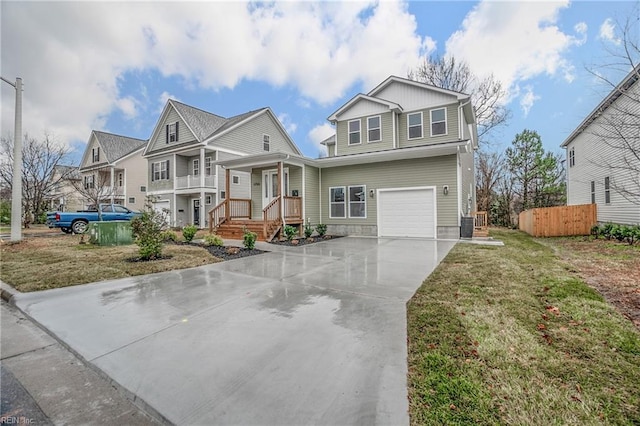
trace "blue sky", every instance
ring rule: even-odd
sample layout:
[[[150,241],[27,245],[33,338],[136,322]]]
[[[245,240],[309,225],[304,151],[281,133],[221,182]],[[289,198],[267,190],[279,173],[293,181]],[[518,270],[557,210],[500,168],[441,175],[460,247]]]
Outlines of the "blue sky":
[[[322,149],[317,143],[333,131],[325,118],[360,91],[366,93],[391,74],[404,77],[426,54],[437,53],[465,60],[478,75],[493,73],[510,92],[503,102],[513,112],[508,125],[493,134],[491,149],[502,151],[523,128],[539,131],[547,150],[560,151],[559,145],[610,89],[598,83],[584,68],[608,61],[606,49],[617,49],[616,24],[631,14],[637,19],[638,2],[357,2],[205,2],[187,3],[163,2],[111,3],[105,2],[1,2],[1,75],[12,80],[17,76],[24,78],[24,129],[37,137],[46,131],[60,141],[75,148],[78,161],[92,129],[148,139],[168,97],[226,117],[269,105],[306,156],[317,157]],[[12,133],[14,90],[2,83],[1,135]]]

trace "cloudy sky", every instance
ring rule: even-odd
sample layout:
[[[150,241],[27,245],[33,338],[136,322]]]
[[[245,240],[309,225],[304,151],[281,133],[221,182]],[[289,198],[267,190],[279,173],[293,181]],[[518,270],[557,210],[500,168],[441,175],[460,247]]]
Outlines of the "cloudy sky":
[[[607,49],[616,47],[616,24],[638,10],[632,2],[446,2],[360,1],[338,2],[117,2],[1,2],[1,75],[7,79],[24,78],[23,127],[35,137],[47,132],[81,152],[93,129],[148,139],[168,97],[226,117],[270,105],[306,156],[317,157],[321,149],[318,142],[333,132],[326,118],[355,94],[369,91],[389,75],[405,76],[426,55],[436,53],[464,59],[478,75],[493,73],[510,92],[504,101],[513,113],[509,125],[493,135],[495,150],[505,146],[524,128],[538,130],[547,148],[558,151],[560,144],[607,92],[584,68],[607,61]],[[1,135],[13,133],[14,88],[2,83]]]

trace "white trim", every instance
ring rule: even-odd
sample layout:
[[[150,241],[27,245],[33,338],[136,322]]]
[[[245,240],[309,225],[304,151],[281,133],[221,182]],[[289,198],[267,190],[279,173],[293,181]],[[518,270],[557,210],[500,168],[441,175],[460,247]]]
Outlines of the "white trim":
[[[333,186],[328,188],[329,192],[329,196],[328,200],[329,204],[329,219],[347,219],[348,217],[347,206],[347,197],[348,195],[346,186]],[[331,207],[333,202],[332,203],[331,191],[332,189],[336,189],[339,188],[343,189],[344,197],[345,197],[343,202],[344,208],[344,216],[342,217],[336,217],[332,216],[332,211]],[[338,205],[338,202],[334,203]]]
[[[355,104],[361,100],[366,100],[371,102],[380,104],[388,107],[390,111],[395,111],[402,112],[402,107],[398,104],[382,99],[362,94],[358,94],[352,98],[345,104],[328,117],[327,120],[334,123],[338,120],[338,116],[343,114]]]
[[[407,113],[407,140],[414,140],[423,139],[424,137],[424,122],[423,111],[419,111],[415,112]],[[420,124],[421,132],[421,136],[419,137],[415,137],[411,138],[410,135],[410,127],[417,127],[414,125],[415,126],[410,126],[410,116],[414,115],[418,115],[416,114],[420,114],[421,121]]]
[[[244,156],[248,155],[247,154],[246,152],[242,152],[233,150],[228,150],[230,149],[220,147],[213,145],[214,151],[218,151],[235,155]],[[217,157],[216,160],[217,162]]]
[[[432,137],[447,136],[448,134],[448,128],[447,111],[447,107],[438,107],[440,108],[435,108],[430,110],[429,112],[430,116],[430,136]],[[441,134],[434,135],[433,132],[433,123],[434,125],[433,116],[433,112],[438,111],[440,110],[444,110],[444,114],[445,132]],[[440,123],[443,121],[438,121],[435,123]]]
[[[301,191],[302,201],[302,214],[303,220],[306,224],[306,190],[305,192],[306,184],[306,165],[302,164],[302,187],[300,193]]]
[[[450,95],[455,97],[459,100],[464,99],[468,99],[470,95],[445,89],[412,80],[407,79],[394,76],[390,76],[385,80],[369,92],[368,91],[367,96],[374,97],[380,91],[394,82],[430,90],[444,94]]]
[[[192,159],[191,169],[192,173],[190,173],[194,176],[200,176],[200,158],[196,158]],[[197,169],[197,174],[196,172]],[[197,164],[197,168],[196,166]]]
[[[361,145],[362,141],[362,126],[361,119],[355,119],[353,120],[349,120],[347,123],[347,146]],[[359,135],[359,141],[356,143],[351,143],[351,134],[354,133],[352,134],[358,133]],[[359,126],[358,127],[358,131],[356,132],[352,132],[350,126],[349,125],[354,122],[358,122]]]
[[[270,135],[265,133],[263,133],[262,147],[262,151],[267,152],[271,152]],[[268,148],[269,149],[265,149],[265,143]],[[267,139],[265,141],[265,135]]]
[[[319,177],[319,189],[318,194],[319,200],[318,198],[319,206],[319,223],[323,223],[322,214],[322,204],[323,206],[322,199],[322,169],[318,167]]]
[[[381,237],[380,229],[380,223],[381,215],[379,214],[380,210],[380,193],[386,192],[399,191],[429,190],[432,190],[433,198],[433,212],[434,216],[433,232],[434,238],[437,238],[437,225],[438,221],[437,212],[437,186],[422,186],[420,187],[413,187],[391,188],[377,189],[376,198],[376,205],[377,219],[376,223],[378,232],[376,236]]]
[[[367,219],[367,198],[368,192],[367,194],[366,184],[358,184],[354,185],[349,185],[347,188],[347,217],[350,219]],[[350,207],[352,202],[350,198],[350,192],[351,188],[355,188],[356,187],[360,187],[364,188],[363,192],[364,200],[364,216],[352,216]]]
[[[462,170],[461,155],[458,149],[457,158],[457,193],[458,215],[457,221],[459,226],[461,226],[462,206],[462,190],[461,192],[462,184]]]
[[[399,116],[399,115],[392,111],[392,138],[392,145],[394,149],[398,147],[397,140],[397,134],[396,136],[397,131],[396,126],[396,122]]]
[[[382,130],[382,122],[381,115],[373,115],[375,116],[370,116],[366,117],[367,127],[367,143],[374,143],[381,142],[383,139]],[[370,140],[369,137],[369,132],[372,130],[379,130],[380,135],[378,140]],[[380,125],[376,128],[370,129],[369,126],[369,121],[370,119],[374,119],[377,118]]]
[[[145,193],[149,196],[162,195],[170,194],[174,194],[174,190],[158,190],[156,191],[149,191]]]

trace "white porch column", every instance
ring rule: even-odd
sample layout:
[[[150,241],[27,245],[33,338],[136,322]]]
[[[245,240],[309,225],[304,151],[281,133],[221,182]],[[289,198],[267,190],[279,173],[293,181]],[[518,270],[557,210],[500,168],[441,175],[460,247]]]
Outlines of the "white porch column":
[[[285,187],[284,184],[284,169],[282,160],[278,164],[277,172],[278,178],[278,196],[280,196],[280,215],[283,221],[283,225],[285,225],[285,201],[283,191]]]
[[[110,203],[113,204],[114,202],[116,188],[115,187],[115,176],[114,178],[115,172],[115,167],[111,165],[110,170],[110,187],[111,185],[110,192]]]
[[[205,193],[204,189],[201,189],[200,195],[200,199],[199,220],[200,228],[204,229],[205,227],[206,210],[205,201]]]

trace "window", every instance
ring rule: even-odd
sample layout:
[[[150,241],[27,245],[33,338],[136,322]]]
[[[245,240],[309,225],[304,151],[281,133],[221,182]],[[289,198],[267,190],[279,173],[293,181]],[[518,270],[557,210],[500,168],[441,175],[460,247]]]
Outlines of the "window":
[[[179,122],[174,122],[176,123],[167,124],[166,127],[166,143],[175,142],[177,142],[179,136],[178,132],[179,126]]]
[[[112,210],[116,213],[130,213],[130,210],[127,208],[123,206],[119,205],[115,205]],[[135,198],[132,197],[128,199],[130,203],[135,203]]]
[[[348,144],[350,145],[361,144],[360,127],[360,120],[354,120],[348,122]]]
[[[94,175],[90,175],[88,176],[84,176],[84,189],[94,189],[95,186],[94,181]]]
[[[594,204],[596,203],[595,188],[595,181],[591,181],[590,183],[591,197],[591,203]]]
[[[146,186],[140,186],[140,192],[146,192]]]
[[[169,180],[169,160],[164,161],[152,163],[152,181],[163,180]]]
[[[264,134],[263,137],[263,150],[268,152],[269,150],[270,152],[270,136],[266,134]]]
[[[605,193],[605,202],[606,204],[610,204],[611,200],[610,199],[610,179],[609,177],[605,177],[604,183]]]
[[[193,176],[199,176],[200,170],[199,163],[199,159],[194,159],[193,162]]]
[[[128,199],[128,203],[131,204],[135,204],[136,200],[135,197],[129,197]]]
[[[442,108],[440,109],[430,110],[431,118],[431,136],[445,135],[447,134],[446,115],[446,108]]]
[[[92,149],[92,160],[94,163],[100,161],[100,148],[98,147]]]
[[[345,194],[345,187],[334,187],[330,189],[330,218],[346,218],[346,210],[345,205],[346,201]]]
[[[239,176],[232,176],[232,183],[235,184],[239,184]]]
[[[573,167],[575,164],[575,150],[573,146],[569,151],[569,167]]]
[[[381,116],[376,116],[374,117],[368,117],[367,120],[368,142],[376,142],[381,141]]]
[[[212,158],[210,157],[205,157],[205,175],[207,176],[211,176],[212,174],[212,166],[211,162]]]
[[[212,203],[212,196],[210,195],[206,195],[205,198],[205,204],[207,205],[211,205]]]
[[[410,114],[408,116],[408,139],[417,139],[423,137],[422,112]]]
[[[349,218],[366,218],[366,188],[363,184],[358,186],[349,186]]]
[[[220,197],[221,199],[225,199],[226,197],[226,193],[225,191],[221,191],[220,193]]]
[[[118,186],[121,187],[123,186],[123,173],[118,173]]]
[[[105,205],[101,207],[101,210],[102,212],[111,213],[113,212],[113,207],[110,205]]]

